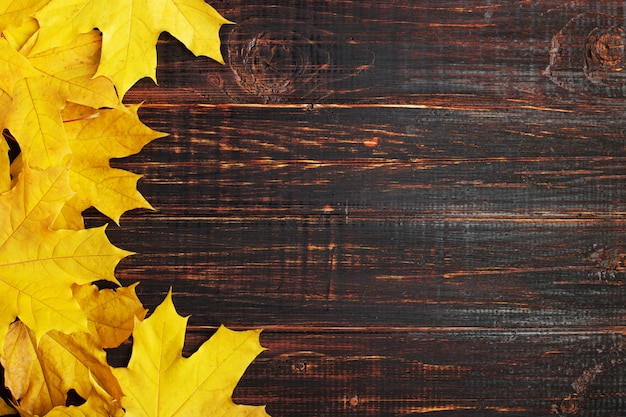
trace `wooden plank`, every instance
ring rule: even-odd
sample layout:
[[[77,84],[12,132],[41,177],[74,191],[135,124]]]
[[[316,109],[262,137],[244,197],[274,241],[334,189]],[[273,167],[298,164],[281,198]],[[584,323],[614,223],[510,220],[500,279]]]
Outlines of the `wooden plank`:
[[[266,404],[271,415],[285,415],[297,410],[302,416],[329,415],[379,415],[514,416],[561,414],[581,414],[590,409],[599,415],[613,415],[624,407],[619,380],[624,371],[623,341],[620,336],[605,334],[576,334],[565,332],[529,332],[512,329],[485,329],[431,330],[426,329],[417,331],[357,334],[327,333],[322,335],[271,333],[265,334],[262,339],[271,348],[250,369],[237,391],[237,398]],[[303,346],[309,346],[309,351],[299,351]],[[267,380],[274,382],[268,387]]]
[[[623,262],[624,226],[613,228],[544,225],[536,226],[405,222],[336,221],[322,218],[305,222],[285,220],[236,221],[231,224],[218,221],[174,221],[158,217],[144,219],[137,225],[132,224],[122,232],[129,243],[117,242],[117,233],[110,233],[115,243],[143,253],[124,262],[120,268],[120,276],[127,281],[150,279],[147,287],[138,289],[143,296],[158,300],[171,284],[181,298],[181,311],[194,317],[193,323],[244,325],[267,327],[281,324],[306,327],[310,325],[359,327],[430,326],[461,326],[580,327],[593,326],[602,329],[618,326],[624,313]],[[140,227],[149,228],[147,232],[136,232]]]
[[[625,366],[623,334],[590,330],[578,332],[557,329],[477,328],[461,327],[457,328],[367,329],[345,329],[316,327],[302,330],[270,329],[262,333],[261,341],[268,349],[250,366],[234,393],[234,401],[251,404],[265,404],[270,415],[333,416],[361,415],[366,416],[395,415],[479,416],[586,415],[591,409],[595,415],[617,415],[624,408],[621,380]],[[191,331],[186,342],[186,353],[191,353],[213,332],[208,329]],[[127,353],[131,345],[125,344],[120,350]]]
[[[566,113],[510,108],[506,117],[493,110],[478,111],[365,107],[329,108],[307,111],[300,107],[207,108],[197,107],[146,109],[146,122],[159,128],[156,119],[169,126],[173,136],[158,141],[142,154],[137,164],[127,160],[123,167],[146,174],[145,193],[167,193],[160,206],[165,210],[219,211],[220,215],[235,215],[243,210],[255,210],[253,215],[320,214],[327,204],[356,218],[379,214],[387,218],[392,215],[421,217],[429,212],[453,216],[491,216],[498,220],[502,215],[550,218],[595,218],[624,212],[624,189],[619,184],[624,175],[621,169],[626,153],[622,147],[620,111],[601,114],[577,112]],[[171,181],[176,176],[185,176],[184,183]],[[176,200],[195,197],[192,204]]]
[[[293,1],[278,1],[253,4],[249,2],[231,1],[215,4],[219,11],[238,24],[223,27],[225,67],[205,59],[196,59],[169,36],[163,36],[159,50],[160,64],[158,73],[160,89],[150,95],[156,102],[219,103],[414,103],[422,101],[424,95],[441,97],[450,102],[459,102],[466,96],[490,97],[497,101],[504,97],[551,103],[555,98],[579,101],[580,96],[564,94],[563,90],[609,97],[622,97],[623,76],[610,69],[610,57],[601,54],[602,34],[621,24],[623,5],[618,1],[595,2],[589,1],[564,3],[560,1],[482,2],[422,0],[418,3],[407,1],[381,3],[325,0],[307,2],[305,6]],[[126,97],[130,101],[143,101],[151,83],[145,81]],[[585,74],[584,55],[592,56],[586,63],[599,68],[589,80]],[[593,30],[599,45],[584,40]],[[550,54],[560,48],[559,54]]]
[[[163,108],[157,118],[173,125],[174,136],[156,142],[134,162],[129,159],[119,166],[147,174],[141,188],[158,211],[137,221],[150,229],[141,238],[122,230],[132,241],[119,244],[145,254],[125,262],[121,271],[131,280],[154,275],[156,281],[173,282],[185,296],[183,304],[200,320],[222,318],[242,325],[251,316],[259,326],[275,325],[281,320],[302,325],[318,321],[324,325],[403,326],[420,317],[419,325],[506,325],[579,326],[590,321],[609,328],[622,313],[623,235],[624,190],[620,185],[624,150],[613,146],[621,141],[611,128],[596,136],[598,117],[557,113],[551,120],[540,119],[541,110],[512,110],[504,127],[494,113],[451,110],[336,108],[309,111],[299,107],[243,107],[218,108]],[[165,289],[151,282],[150,291],[155,299]],[[610,304],[610,315],[602,308],[594,316],[587,309]],[[416,118],[421,120],[419,132],[409,131]],[[205,297],[220,295],[207,309]],[[565,140],[572,128],[581,136]],[[604,126],[619,123],[607,115]],[[587,296],[583,288],[593,288],[594,296]],[[288,317],[275,315],[275,310],[287,311]],[[366,126],[356,125],[360,117],[368,121]],[[545,136],[555,136],[548,149]],[[538,121],[528,127],[527,119]]]

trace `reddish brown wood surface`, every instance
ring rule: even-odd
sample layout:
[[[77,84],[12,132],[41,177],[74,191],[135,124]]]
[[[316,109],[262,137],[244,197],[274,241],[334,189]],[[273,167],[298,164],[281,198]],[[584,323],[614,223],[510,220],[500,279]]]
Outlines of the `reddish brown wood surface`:
[[[618,416],[626,414],[624,341],[626,232],[625,51],[624,3],[616,1],[318,1],[213,1],[212,5],[237,24],[222,29],[225,66],[193,56],[167,34],[159,41],[159,87],[143,81],[127,95],[126,102],[145,101],[141,114],[146,123],[171,135],[152,144],[140,155],[115,164],[145,175],[139,186],[157,211],[131,213],[108,232],[115,244],[140,253],[119,265],[118,274],[125,283],[141,281],[138,292],[149,308],[156,306],[171,284],[180,314],[190,314],[189,353],[222,323],[235,328],[265,328],[261,341],[268,348],[249,369],[236,392],[236,401],[264,405],[272,416],[540,416],[547,415]],[[129,346],[111,355],[122,362]],[[95,225],[103,219],[92,211],[88,220]]]

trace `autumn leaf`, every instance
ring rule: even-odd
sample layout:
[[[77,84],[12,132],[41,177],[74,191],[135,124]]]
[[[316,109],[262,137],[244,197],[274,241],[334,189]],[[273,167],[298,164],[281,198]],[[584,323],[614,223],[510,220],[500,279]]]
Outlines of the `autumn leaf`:
[[[28,60],[28,59],[13,48],[6,39],[0,37],[0,89],[7,93],[11,97],[13,93],[13,85],[19,80],[28,77],[33,77],[39,75],[38,72]]]
[[[4,32],[8,28],[13,28],[22,25],[31,16],[48,2],[50,0],[3,0],[0,4],[0,32]]]
[[[35,168],[44,169],[64,165],[69,161],[71,152],[63,127],[61,115],[61,110],[65,104],[60,96],[53,94],[47,94],[47,82],[41,77],[27,77],[17,81],[14,86],[10,111],[4,125],[9,129],[20,145],[24,162]]]
[[[122,108],[114,86],[108,78],[96,76],[96,72],[100,61],[102,41],[100,33],[96,29],[74,37],[66,43],[41,51],[21,51],[32,65],[47,82],[46,92],[57,94],[67,101],[95,108]]]
[[[139,152],[146,144],[165,135],[149,128],[141,123],[137,115],[138,106],[131,106],[127,110],[111,109],[96,110],[86,107],[69,104],[62,113],[66,121],[64,125],[73,158],[70,165],[70,175],[71,187],[77,194],[66,203],[60,216],[54,226],[77,229],[83,226],[82,212],[92,206],[119,224],[120,216],[126,211],[139,208],[152,208],[135,187],[140,176],[124,170],[111,168],[109,164],[109,159],[126,157]]]
[[[264,350],[259,343],[259,331],[233,331],[221,326],[216,333],[188,358],[182,357],[187,319],[178,315],[173,305],[170,291],[164,301],[149,318],[138,324],[133,333],[134,344],[130,361],[127,368],[115,368],[114,372],[125,394],[121,401],[127,417],[163,417],[178,416],[182,417],[211,416],[249,416],[268,417],[263,406],[235,405],[231,398],[234,389],[250,362]]]
[[[23,415],[34,415],[43,416],[57,406],[65,406],[68,392],[72,389],[83,398],[88,398],[95,389],[92,380],[108,394],[112,401],[119,403],[123,393],[106,360],[106,354],[93,335],[83,332],[68,334],[53,330],[44,334],[38,341],[33,332],[19,320],[11,324],[5,343],[4,351],[1,357],[5,373],[5,385],[12,393],[17,410]]]
[[[118,89],[121,98],[138,79],[149,77],[156,81],[156,69],[157,59],[155,46],[161,32],[167,31],[179,40],[196,55],[204,55],[223,63],[220,49],[219,28],[229,22],[202,0],[52,0],[35,14],[41,28],[35,49],[42,50],[68,43],[80,33],[85,33],[97,28],[103,33],[103,40],[101,62],[97,75],[102,75],[111,79]]]
[[[4,138],[0,137],[0,193],[6,192],[10,189],[11,185],[10,163],[9,154],[10,149],[8,144]]]
[[[0,218],[4,219],[0,226],[0,303],[3,307],[0,311],[0,343],[4,340],[9,324],[19,317],[39,338],[49,330],[60,329],[68,333],[88,330],[87,318],[72,294],[72,284],[84,284],[99,280],[108,280],[117,283],[114,273],[115,265],[129,253],[111,245],[104,232],[104,227],[84,230],[51,230],[50,226],[66,201],[73,195],[69,182],[69,169],[65,167],[50,168],[46,170],[35,170],[25,164],[14,187],[0,195]]]
[[[8,402],[1,398],[0,399],[0,416],[11,416],[18,415],[18,413]]]
[[[33,18],[29,18],[19,26],[3,30],[2,35],[13,49],[17,51],[25,51],[30,49],[31,44],[33,44],[36,37],[34,36],[39,29],[38,22]]]
[[[94,285],[74,285],[73,290],[74,297],[87,315],[89,329],[91,334],[98,336],[100,346],[104,348],[113,348],[117,347],[132,334],[136,319],[143,320],[147,312],[135,293],[136,284],[127,287],[121,287],[114,289],[99,289]]]
[[[22,54],[11,47],[6,39],[0,39],[0,88],[12,98],[4,116],[0,113],[0,118],[3,122],[2,127],[8,129],[19,143],[23,154],[24,161],[32,167],[44,169],[49,167],[63,165],[71,154],[60,111],[70,102],[98,107],[122,108],[112,83],[104,77],[93,77],[98,66],[101,41],[98,31],[92,31],[74,38],[70,43],[37,53]]]
[[[137,115],[138,106],[125,107],[120,99],[139,78],[150,77],[156,81],[156,41],[165,30],[185,44],[194,53],[223,61],[220,53],[219,28],[228,21],[202,0],[4,0],[0,6],[0,126],[6,139],[16,140],[22,153],[10,162],[8,142],[0,141],[0,246],[0,360],[5,369],[4,382],[13,395],[13,404],[22,416],[85,417],[233,415],[267,417],[264,407],[237,405],[231,399],[234,388],[251,361],[263,350],[259,343],[259,331],[235,332],[222,327],[189,358],[181,356],[187,320],[176,313],[169,294],[150,318],[142,322],[146,312],[135,292],[135,286],[100,290],[92,282],[106,280],[119,284],[113,273],[116,266],[128,253],[115,247],[107,240],[104,227],[85,230],[81,211],[93,206],[116,222],[128,210],[151,207],[136,188],[139,175],[110,167],[110,160],[136,154],[149,142],[164,135],[141,124]],[[133,333],[133,352],[127,368],[111,369],[106,360],[105,348],[118,346]],[[86,400],[78,406],[65,406],[70,390]],[[0,413],[14,413],[12,406],[0,402]]]
[[[0,359],[5,370],[5,384],[12,394],[18,411],[23,415],[45,415],[57,406],[55,414],[80,415],[84,413],[89,416],[99,415],[97,409],[110,411],[120,407],[120,399],[123,393],[107,362],[103,348],[116,347],[130,336],[136,318],[143,319],[146,312],[135,294],[135,286],[100,290],[94,285],[74,285],[73,290],[74,297],[87,315],[90,333],[79,332],[68,335],[54,330],[47,332],[37,341],[34,333],[18,320],[11,324]],[[72,389],[88,403],[80,408],[64,408],[68,391]],[[95,410],[91,408],[90,404],[97,406]]]
[[[124,411],[120,406],[118,401],[113,398],[92,379],[91,383],[94,388],[86,399],[85,403],[78,406],[58,406],[52,409],[45,417],[124,417]]]
[[[8,109],[11,103],[11,99],[9,95],[4,91],[0,89],[0,127],[4,125],[4,121],[9,113]],[[14,141],[14,137],[13,139],[11,135],[9,139],[7,137],[8,132],[3,131],[1,135],[9,140]],[[2,192],[7,190],[0,190]]]

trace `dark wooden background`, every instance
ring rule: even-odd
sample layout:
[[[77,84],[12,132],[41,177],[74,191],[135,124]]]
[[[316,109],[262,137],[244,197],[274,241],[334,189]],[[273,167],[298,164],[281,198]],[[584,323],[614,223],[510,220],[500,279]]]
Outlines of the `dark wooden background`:
[[[159,42],[159,87],[143,80],[127,95],[126,102],[145,102],[140,115],[150,127],[171,133],[135,157],[117,161],[116,165],[144,175],[139,187],[157,211],[138,211],[124,217],[121,228],[108,228],[113,243],[139,253],[121,263],[117,274],[124,283],[141,282],[138,292],[148,308],[155,308],[171,285],[180,314],[191,315],[187,350],[189,354],[222,323],[235,329],[264,328],[262,343],[268,348],[249,369],[235,393],[236,402],[265,405],[272,417],[373,416],[626,416],[626,288],[626,134],[625,5],[622,1],[492,0],[287,1],[213,0],[212,6],[236,24],[222,28],[224,67],[206,58],[195,58],[166,33]],[[111,355],[121,362],[130,345]],[[96,213],[88,214],[91,225],[103,222]]]

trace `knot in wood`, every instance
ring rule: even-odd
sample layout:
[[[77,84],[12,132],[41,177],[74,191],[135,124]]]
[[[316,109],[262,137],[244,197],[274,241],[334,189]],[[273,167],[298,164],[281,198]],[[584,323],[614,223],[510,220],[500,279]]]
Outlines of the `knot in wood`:
[[[295,31],[288,30],[281,32],[274,32],[270,27],[259,32],[259,27],[255,27],[256,32],[251,31],[253,26],[244,24],[238,26],[231,34],[231,40],[228,51],[228,58],[230,66],[240,87],[248,93],[260,97],[266,102],[280,102],[286,97],[297,95],[302,95],[302,91],[315,86],[307,86],[320,70],[329,65],[330,61],[330,54],[309,38],[302,34]]]
[[[626,35],[624,31],[624,19],[618,16],[590,12],[576,16],[552,38],[549,64],[544,74],[550,78],[554,83],[568,90],[578,93],[615,98],[622,98],[626,97],[626,60]]]
[[[358,76],[367,71],[374,65],[375,55],[365,44],[355,40],[352,36],[346,37],[342,33],[316,27],[305,21],[295,20],[285,17],[269,16],[263,19],[251,17],[233,26],[228,37],[226,59],[234,76],[224,78],[222,87],[228,96],[235,101],[269,103],[302,102],[313,103],[338,92],[344,94],[353,88],[352,83],[334,84]]]
[[[565,416],[575,415],[580,412],[580,407],[579,400],[577,395],[572,395],[564,398],[559,405],[558,410],[561,415],[567,415]]]
[[[297,373],[306,373],[307,367],[307,365],[305,361],[296,361],[293,365],[293,370]]]
[[[624,32],[620,27],[612,26],[611,27],[597,28],[590,33],[585,41],[584,48],[584,69],[588,76],[603,76],[597,71],[604,72],[611,72],[622,71],[625,65],[624,44]]]
[[[359,407],[361,403],[361,399],[357,393],[350,393],[346,395],[345,400],[347,407],[353,410],[354,410]]]

